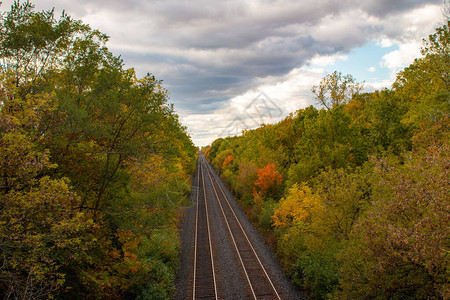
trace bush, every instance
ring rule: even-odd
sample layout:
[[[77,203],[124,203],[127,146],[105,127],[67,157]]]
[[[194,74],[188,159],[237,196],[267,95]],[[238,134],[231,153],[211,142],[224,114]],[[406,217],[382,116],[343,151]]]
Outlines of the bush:
[[[307,252],[299,257],[292,268],[292,281],[298,286],[311,292],[312,299],[327,299],[336,288],[339,280],[338,264],[332,255],[323,253],[316,251]]]

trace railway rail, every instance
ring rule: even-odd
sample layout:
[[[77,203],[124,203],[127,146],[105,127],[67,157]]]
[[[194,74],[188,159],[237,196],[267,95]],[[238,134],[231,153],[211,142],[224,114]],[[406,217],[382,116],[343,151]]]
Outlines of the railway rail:
[[[192,299],[218,299],[217,286],[214,265],[214,259],[209,219],[208,206],[205,187],[205,180],[203,172],[202,162],[200,162],[198,166],[199,170],[197,185],[198,186],[196,200],[195,239],[193,281],[193,288]],[[200,177],[201,179],[201,184],[202,188],[200,188]]]
[[[248,235],[231,204],[230,201],[214,171],[203,155],[199,156],[198,166],[196,202],[195,248],[194,251],[194,275],[192,291],[192,299],[220,299],[220,282],[216,281],[216,272],[214,264],[214,232],[211,230],[208,203],[212,205],[215,201],[218,206],[234,250],[235,256],[239,263],[242,275],[242,280],[246,281],[247,291],[246,299],[276,299],[281,300],[282,298],[270,277]],[[207,187],[209,187],[209,194]]]

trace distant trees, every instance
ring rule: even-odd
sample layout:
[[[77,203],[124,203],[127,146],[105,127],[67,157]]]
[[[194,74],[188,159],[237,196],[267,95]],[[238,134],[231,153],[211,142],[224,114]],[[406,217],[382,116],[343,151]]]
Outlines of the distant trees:
[[[423,56],[399,73],[392,88],[370,93],[360,93],[362,86],[351,77],[335,72],[325,77],[320,84],[312,89],[317,101],[325,109],[318,109],[312,106],[300,110],[278,123],[245,132],[242,136],[216,140],[208,150],[209,158],[217,165],[223,164],[225,157],[234,156],[221,175],[229,183],[253,220],[266,235],[268,240],[276,240],[273,244],[286,271],[297,285],[308,290],[313,299],[425,299],[446,299],[450,293],[448,285],[450,199],[448,191],[449,181],[448,173],[450,92],[448,84],[449,22],[428,37],[422,52]],[[277,193],[262,193],[275,182],[277,186]]]
[[[317,103],[323,106],[328,110],[336,107],[343,104],[347,104],[351,100],[354,95],[359,93],[363,88],[363,84],[357,83],[355,79],[352,75],[348,74],[343,76],[341,72],[336,71],[324,77],[321,81],[318,86],[313,86],[311,90],[315,95]]]
[[[161,82],[150,74],[138,79],[133,69],[124,69],[122,61],[106,48],[107,36],[64,14],[58,19],[52,11],[35,12],[31,3],[15,1],[10,11],[2,14],[0,22],[0,296],[7,298],[47,298],[51,297],[74,298],[80,297],[101,298],[149,297],[170,298],[174,288],[173,281],[178,261],[179,244],[175,215],[189,188],[187,180],[195,164],[195,149],[184,127],[180,124]]]

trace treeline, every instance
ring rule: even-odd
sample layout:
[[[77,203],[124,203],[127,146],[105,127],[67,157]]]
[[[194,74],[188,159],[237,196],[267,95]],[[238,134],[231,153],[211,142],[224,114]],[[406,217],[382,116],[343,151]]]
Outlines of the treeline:
[[[189,190],[189,176],[195,167],[196,151],[184,127],[180,124],[161,82],[151,75],[138,79],[133,69],[125,69],[122,60],[108,51],[106,35],[64,14],[57,19],[52,10],[37,12],[31,3],[16,1],[9,11],[0,15],[0,298],[118,299],[122,298],[155,299],[170,298],[174,289],[173,282],[178,263],[179,240],[176,226],[178,210]]]
[[[450,195],[449,191],[450,165],[449,130],[450,92],[450,21],[426,39],[420,58],[399,73],[392,88],[369,93],[361,93],[361,87],[352,76],[336,72],[327,76],[312,90],[321,109],[312,106],[299,110],[275,125],[264,125],[255,130],[244,131],[241,136],[218,139],[206,150],[208,157],[231,187],[250,217],[266,236],[266,241],[274,247],[286,271],[296,285],[308,291],[313,299],[446,299],[450,298],[449,267]]]

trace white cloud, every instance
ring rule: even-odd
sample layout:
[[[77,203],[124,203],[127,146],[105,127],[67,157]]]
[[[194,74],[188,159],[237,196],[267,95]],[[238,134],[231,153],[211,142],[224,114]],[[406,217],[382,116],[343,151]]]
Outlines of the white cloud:
[[[238,134],[244,129],[251,129],[261,125],[257,122],[268,123],[273,123],[278,121],[297,110],[314,104],[313,95],[311,91],[311,87],[319,82],[325,73],[323,69],[314,69],[296,68],[286,75],[278,77],[270,77],[260,81],[258,86],[238,96],[232,98],[219,109],[210,114],[191,115],[182,119],[183,123],[189,127],[193,132],[192,137],[195,144],[201,146],[210,144],[216,138],[222,136],[227,136],[229,133]],[[266,101],[268,107],[261,103],[259,107],[254,108],[252,105],[258,105],[258,101],[254,100],[263,93],[262,101]],[[205,131],[205,127],[210,129]]]
[[[422,44],[417,42],[411,42],[407,43],[399,44],[399,49],[393,51],[383,56],[381,64],[382,68],[383,67],[389,68],[392,72],[397,72],[414,61],[414,59],[420,56],[420,48]]]
[[[395,37],[381,39],[380,44],[387,47],[395,45],[398,49],[394,50],[383,56],[379,66],[389,68],[391,71],[391,77],[395,79],[395,75],[398,71],[412,63],[414,59],[421,56],[420,50],[423,45],[422,39],[427,37],[438,25],[438,21],[442,16],[441,12],[438,6],[434,5],[427,5],[398,16],[397,22],[391,19],[387,24],[387,34],[392,34],[392,26],[398,22],[400,23],[403,32]]]
[[[316,26],[309,28],[311,34],[317,42],[325,46],[340,48],[345,51],[356,46],[361,46],[367,42],[370,37],[376,34],[381,29],[377,26],[380,24],[380,20],[376,17],[371,16],[360,9],[355,9],[351,8],[339,14],[331,14],[323,17]]]
[[[364,85],[364,91],[367,92],[372,92],[376,90],[381,90],[385,88],[391,88],[392,85],[395,78],[390,78],[384,80],[373,82],[365,82]]]
[[[312,59],[308,60],[306,64],[309,65],[323,67],[336,64],[334,63],[339,60],[346,61],[348,60],[348,56],[339,54],[335,54],[337,55],[315,55]]]
[[[377,43],[377,45],[381,46],[383,48],[388,48],[393,46],[394,44],[394,43],[391,39],[387,38],[384,38],[380,40]]]
[[[203,145],[210,142],[230,121],[239,105],[243,106],[262,91],[275,101],[286,114],[313,102],[310,89],[323,75],[322,68],[347,59],[351,50],[377,40],[382,47],[398,46],[384,57],[380,65],[391,70],[391,77],[369,86],[376,87],[392,82],[396,71],[410,63],[418,54],[422,39],[432,32],[440,17],[442,0],[342,0],[279,0],[275,1],[257,0],[238,0],[222,1],[198,0],[186,2],[175,0],[76,0],[34,0],[37,10],[49,9],[55,5],[58,13],[64,9],[76,19],[80,19],[111,36],[109,47],[117,55],[122,55],[127,67],[136,67],[139,77],[150,71],[164,81],[171,93],[171,98],[184,123],[189,127],[196,143]],[[7,10],[14,0],[4,0],[0,10]]]
[[[372,66],[373,67],[369,67],[368,70],[370,72],[375,72],[376,70],[376,68]]]

